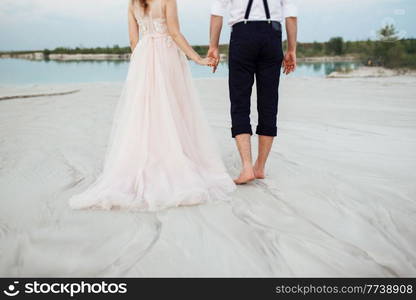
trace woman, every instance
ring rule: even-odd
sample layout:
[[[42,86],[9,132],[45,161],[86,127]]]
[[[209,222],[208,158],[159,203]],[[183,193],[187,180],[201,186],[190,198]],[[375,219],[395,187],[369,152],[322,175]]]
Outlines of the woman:
[[[234,190],[235,186],[225,169],[201,109],[193,84],[186,56],[199,64],[208,66],[216,63],[212,59],[200,57],[192,48],[180,32],[176,4],[176,0],[132,0],[129,4],[129,28],[132,52],[127,79],[115,112],[113,125],[103,171],[94,183],[84,192],[71,198],[70,205],[74,209],[97,208],[102,209],[123,208],[142,211],[154,211],[170,207],[198,204],[212,200],[227,199],[227,194]]]

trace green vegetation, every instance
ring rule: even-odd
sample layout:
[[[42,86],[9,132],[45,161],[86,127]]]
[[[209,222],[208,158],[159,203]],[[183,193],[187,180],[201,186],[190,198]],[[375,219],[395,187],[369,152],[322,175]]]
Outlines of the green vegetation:
[[[336,55],[340,56],[345,55],[354,56],[365,64],[371,66],[381,66],[389,68],[403,68],[416,69],[416,39],[398,39],[397,32],[393,25],[387,25],[378,31],[378,38],[375,42],[370,40],[364,41],[349,41],[345,42],[341,37],[335,37],[324,43],[298,43],[298,57],[305,57],[330,56]],[[286,40],[284,43],[286,48]]]
[[[51,50],[47,49],[43,50],[44,55],[47,56],[51,54],[117,54],[117,55],[130,53],[131,51],[130,47],[120,47],[119,45],[115,45],[112,47],[106,47],[86,48],[82,47],[70,48],[61,47]],[[193,47],[195,51],[201,55],[205,55],[208,50],[208,46],[204,45],[195,45]],[[220,53],[228,53],[228,45],[220,45]]]
[[[370,40],[353,42],[349,41],[345,42],[340,38],[333,38],[326,43],[325,42],[320,50],[317,46],[303,44],[300,47],[299,56],[333,55],[344,55],[346,54],[355,56],[361,60],[364,64],[372,66],[381,66],[389,68],[403,68],[416,69],[416,39],[398,39],[397,32],[393,25],[387,25],[378,31],[378,38],[375,42]]]
[[[389,68],[407,68],[416,69],[416,39],[399,39],[396,30],[393,25],[387,25],[378,31],[378,39],[375,41],[370,40],[364,41],[344,41],[342,37],[332,37],[328,42],[298,43],[298,57],[303,58],[308,57],[331,56],[352,56],[367,65],[374,66],[383,66]],[[108,47],[87,48],[83,47],[69,48],[60,47],[52,50],[46,49],[42,51],[47,60],[50,54],[127,54],[131,52],[130,47],[121,47],[117,44],[112,47]],[[208,50],[208,46],[204,45],[197,45],[193,46],[195,51],[201,55],[205,55]],[[228,54],[228,44],[220,45],[220,53]],[[2,54],[18,54],[38,52],[40,51],[21,51],[8,53],[4,52]],[[287,41],[284,41],[284,48],[287,48]]]
[[[123,54],[130,53],[130,47],[120,47],[119,45],[115,45],[112,47],[108,47],[110,46],[105,47],[87,48],[81,47],[71,48],[59,47],[53,50],[50,50],[46,49],[42,52],[46,55],[47,54]]]
[[[24,51],[0,51],[0,55],[10,55],[14,54],[12,55],[27,54],[31,54],[41,52],[38,50],[28,50]]]
[[[397,36],[397,32],[393,25],[387,25],[378,31],[378,41],[368,46],[368,64],[384,66],[390,68],[409,68],[416,69],[416,39],[399,39]]]

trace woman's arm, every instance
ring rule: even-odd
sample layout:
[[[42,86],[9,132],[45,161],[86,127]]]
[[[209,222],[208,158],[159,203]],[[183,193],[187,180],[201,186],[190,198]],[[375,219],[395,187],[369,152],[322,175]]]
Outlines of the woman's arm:
[[[139,31],[137,22],[133,11],[132,0],[129,1],[128,12],[128,22],[129,36],[131,51],[133,52],[139,40]]]
[[[194,51],[180,31],[180,29],[178,17],[176,0],[166,0],[166,11],[167,25],[169,33],[172,38],[178,46],[185,54],[187,56],[192,60],[197,63],[203,65],[211,65],[215,64],[214,58],[201,58],[199,54]]]

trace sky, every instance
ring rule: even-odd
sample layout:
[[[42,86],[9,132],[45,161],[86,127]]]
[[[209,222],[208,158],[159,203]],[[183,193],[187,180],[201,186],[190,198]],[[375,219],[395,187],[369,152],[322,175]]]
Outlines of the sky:
[[[128,0],[0,0],[0,51],[15,50],[35,50],[47,48],[51,49],[59,46],[70,47],[82,46],[87,47],[121,45],[128,46],[127,19],[127,8]],[[386,23],[394,23],[402,38],[416,37],[416,0],[292,0],[298,5],[299,13],[299,36],[298,40],[302,42],[325,41],[334,36],[341,36],[346,40],[376,39],[376,31]],[[191,44],[207,44],[211,0],[177,0],[178,4],[182,31]],[[226,24],[221,39],[222,43],[227,43],[229,38],[229,28]]]

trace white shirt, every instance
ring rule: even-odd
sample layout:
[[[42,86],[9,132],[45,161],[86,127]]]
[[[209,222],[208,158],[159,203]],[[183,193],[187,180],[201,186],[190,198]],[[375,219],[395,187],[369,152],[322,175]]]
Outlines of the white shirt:
[[[225,16],[228,9],[230,14],[229,25],[232,25],[236,23],[244,20],[244,17],[249,0],[214,0],[212,5],[211,14],[219,16]],[[290,17],[297,17],[297,7],[294,5],[292,0],[267,0],[269,8],[272,21],[282,22],[285,18]],[[267,19],[263,2],[263,0],[254,0],[251,9],[249,20],[262,21]]]

